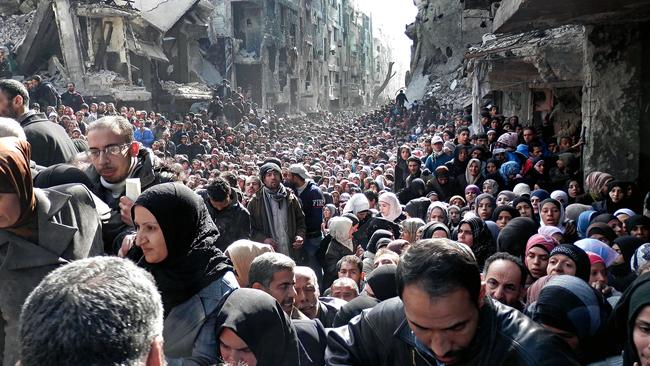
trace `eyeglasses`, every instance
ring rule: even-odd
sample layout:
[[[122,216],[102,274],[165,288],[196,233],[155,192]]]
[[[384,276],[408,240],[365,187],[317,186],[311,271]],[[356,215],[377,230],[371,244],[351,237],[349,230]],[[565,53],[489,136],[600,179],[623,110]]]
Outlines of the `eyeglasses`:
[[[123,154],[126,148],[128,148],[129,144],[122,144],[120,145],[111,145],[107,146],[103,149],[97,149],[93,148],[89,149],[88,154],[92,159],[98,159],[103,151],[104,155],[113,156],[118,156]]]

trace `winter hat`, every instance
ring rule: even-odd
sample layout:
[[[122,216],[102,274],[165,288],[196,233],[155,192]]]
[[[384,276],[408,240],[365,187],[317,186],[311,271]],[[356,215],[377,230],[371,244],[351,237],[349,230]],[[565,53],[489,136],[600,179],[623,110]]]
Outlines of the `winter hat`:
[[[275,171],[282,176],[282,172],[280,168],[277,164],[270,162],[268,162],[260,167],[260,178],[263,180],[266,174],[270,171]]]
[[[530,238],[537,233],[537,224],[532,219],[525,217],[518,217],[509,221],[508,223],[500,232],[497,239],[497,251],[506,252],[520,258],[523,257],[525,248],[527,243]]]
[[[575,263],[576,267],[576,277],[588,282],[590,274],[590,264],[588,256],[585,251],[578,247],[574,245],[570,244],[561,244],[553,249],[550,254],[549,259],[555,255],[564,255],[571,259]]]
[[[513,192],[519,197],[520,197],[524,195],[530,195],[531,191],[530,187],[528,184],[524,183],[519,183],[514,187]]]
[[[538,199],[541,201],[545,200],[549,198],[550,198],[550,194],[545,190],[543,189],[539,189],[531,192],[531,198],[534,197],[540,198]]]
[[[631,234],[631,230],[637,226],[644,226],[650,228],[650,218],[647,217],[642,215],[634,215],[629,218],[626,222],[626,227],[629,235],[630,232]]]
[[[343,213],[348,213],[350,212],[356,215],[357,214],[364,211],[368,211],[370,208],[369,202],[366,196],[362,193],[357,193],[352,195],[348,201],[344,208]]]
[[[506,146],[513,149],[517,146],[518,137],[517,133],[513,132],[507,132],[503,134],[497,139],[497,142]]]
[[[586,252],[591,252],[596,254],[601,257],[604,261],[605,266],[608,267],[612,265],[616,259],[618,255],[618,253],[610,247],[604,243],[598,240],[594,239],[581,239],[583,240],[576,241],[574,245],[580,248]]]

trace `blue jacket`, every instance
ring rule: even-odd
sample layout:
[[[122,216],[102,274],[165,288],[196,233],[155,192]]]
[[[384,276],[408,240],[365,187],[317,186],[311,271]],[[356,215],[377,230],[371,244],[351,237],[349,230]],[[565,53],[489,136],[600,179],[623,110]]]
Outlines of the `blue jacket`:
[[[321,230],[321,226],[323,219],[323,210],[325,203],[324,197],[321,190],[313,181],[309,181],[303,192],[298,197],[301,203],[301,206],[305,216],[306,231],[308,238],[312,234],[320,236]]]
[[[447,162],[452,160],[453,156],[449,155],[443,153],[443,154],[436,158],[432,157],[435,156],[432,154],[427,157],[425,162],[425,166],[430,172],[434,173],[436,168],[443,165]]]
[[[145,146],[147,147],[151,147],[155,139],[153,133],[149,128],[145,128],[144,131],[140,131],[142,130],[138,128],[134,130],[134,138]]]

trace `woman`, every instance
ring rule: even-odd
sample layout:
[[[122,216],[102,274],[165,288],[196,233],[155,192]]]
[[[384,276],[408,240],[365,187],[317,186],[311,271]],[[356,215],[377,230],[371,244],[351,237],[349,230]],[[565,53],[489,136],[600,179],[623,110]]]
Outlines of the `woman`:
[[[533,210],[535,215],[539,215],[539,203],[551,197],[550,196],[550,195],[546,190],[540,189],[531,192],[530,201],[533,206]]]
[[[490,195],[496,196],[499,190],[499,186],[496,180],[492,179],[486,179],[483,183],[482,189],[483,187],[482,193],[492,194]]]
[[[507,190],[505,190],[500,192],[497,196],[496,201],[496,206],[498,207],[507,205],[515,199],[518,197],[514,194],[514,192]]]
[[[513,187],[521,181],[521,177],[519,175],[521,168],[518,162],[513,161],[509,161],[502,164],[499,171],[504,183],[503,186],[504,189],[513,189]]]
[[[473,208],[475,207],[475,200],[477,196],[480,192],[479,187],[473,184],[467,185],[464,191],[465,198],[468,207]]]
[[[585,193],[579,196],[576,200],[577,203],[586,204],[590,205],[595,202],[602,200],[605,195],[607,195],[607,184],[614,179],[610,174],[597,171],[595,171],[588,174],[585,180],[584,185]]]
[[[518,197],[513,201],[512,206],[516,208],[519,213],[520,217],[526,217],[532,219],[534,219],[534,213],[532,204],[531,204],[529,199],[525,197]]]
[[[229,294],[221,306],[216,316],[216,332],[218,339],[218,349],[221,359],[229,366],[245,365],[254,366],[274,365],[285,366],[300,365],[301,350],[296,331],[291,321],[274,298],[261,290],[243,288],[236,290]],[[214,364],[218,360],[209,360]]]
[[[540,203],[540,227],[549,226],[554,226],[564,231],[564,209],[560,202],[556,200],[550,198],[545,200]]]
[[[614,240],[618,237],[612,228],[606,224],[601,222],[594,222],[588,227],[587,232],[587,238],[594,239],[601,241],[608,245],[612,245]]]
[[[507,206],[501,206],[496,208],[493,213],[492,217],[492,221],[494,221],[499,229],[499,230],[503,230],[503,229],[513,218],[519,217],[519,213],[514,207],[505,205]]]
[[[495,197],[489,194],[480,194],[476,199],[476,203],[475,212],[478,217],[482,220],[487,220],[491,219],[493,212],[496,207],[496,201]]]
[[[613,339],[623,340],[623,366],[644,366],[650,364],[650,337],[647,325],[650,324],[650,274],[647,273],[642,275],[631,284],[618,302],[612,318],[614,326]]]
[[[568,197],[568,203],[570,204],[577,203],[578,197],[583,194],[582,188],[580,182],[576,179],[570,179],[567,183],[566,190]]]
[[[155,280],[162,297],[165,319],[163,333],[165,341],[164,351],[167,358],[183,358],[191,355],[194,341],[203,323],[203,319],[215,309],[222,296],[239,285],[227,258],[216,246],[219,233],[200,197],[187,187],[177,183],[165,183],[148,188],[138,198],[130,211],[137,233],[135,245],[142,250],[143,255],[138,264],[150,272]]]
[[[527,284],[531,284],[540,278],[546,276],[550,252],[559,244],[556,240],[549,236],[540,234],[536,234],[531,236],[526,245],[524,263],[528,270],[529,276],[527,280]]]
[[[631,210],[627,208],[617,210],[613,215],[622,223],[623,230],[626,231],[626,223],[629,218],[635,215],[634,211]]]
[[[443,238],[450,238],[450,231],[448,227],[444,223],[436,222],[431,222],[420,228],[422,231],[420,239]]]
[[[416,237],[417,230],[421,227],[425,225],[424,221],[418,218],[410,218],[403,221],[401,225],[403,229],[401,239],[405,240],[411,244],[412,244],[416,241],[417,235]]]
[[[234,242],[226,248],[225,255],[232,261],[235,276],[240,287],[246,287],[249,285],[248,280],[250,265],[255,258],[264,253],[269,252],[274,252],[272,245],[255,242],[250,240],[242,239]]]
[[[474,185],[478,187],[482,185],[484,179],[481,172],[481,161],[477,158],[471,158],[466,167],[465,172],[457,176],[457,182],[460,187],[465,187],[469,185]]]
[[[381,214],[381,217],[391,222],[398,224],[406,217],[402,212],[401,206],[397,197],[395,194],[388,192],[381,194],[378,198],[379,206],[379,210]]]
[[[449,204],[452,205],[454,205],[460,207],[464,207],[466,206],[466,202],[464,198],[459,195],[454,195],[456,196],[452,196],[449,200]]]
[[[629,206],[627,198],[627,188],[629,184],[620,181],[612,180],[607,185],[607,194],[603,200],[595,202],[591,206],[600,213],[608,213],[612,214],[618,210]]]
[[[610,284],[619,291],[624,292],[636,277],[636,273],[631,270],[631,260],[636,250],[645,242],[638,238],[630,236],[623,236],[614,240],[612,247],[618,254],[618,255],[614,263],[610,268],[611,279]]]
[[[603,223],[609,226],[614,232],[616,236],[620,236],[625,235],[624,225],[615,215],[611,214],[600,214],[593,219],[592,223]]]
[[[548,330],[556,334],[566,342],[575,351],[582,365],[601,360],[610,355],[609,349],[605,347],[605,327],[612,309],[598,293],[583,281],[572,276],[561,275],[551,278],[542,289],[535,303],[528,307],[528,313],[532,320],[539,323]]]
[[[335,217],[330,220],[330,232],[331,240],[325,253],[324,266],[324,285],[330,285],[337,277],[337,263],[343,256],[355,254],[355,248],[352,240],[353,228],[353,223],[350,219],[343,217]]]
[[[456,177],[460,175],[465,173],[469,162],[469,148],[464,145],[456,145],[454,153],[454,158],[450,161],[444,164],[449,169],[449,173],[452,177]]]
[[[586,282],[589,280],[590,272],[590,262],[587,254],[577,246],[568,244],[562,244],[555,247],[550,253],[547,269],[547,275],[568,275],[575,276]]]
[[[551,191],[550,197],[556,200],[561,203],[564,208],[568,205],[568,196],[566,192],[560,190],[556,190],[552,192]]]
[[[487,226],[484,221],[477,217],[472,217],[461,220],[457,232],[457,241],[465,244],[469,246],[474,254],[480,268],[482,268],[487,258],[496,252],[496,248],[491,234]]]
[[[325,236],[326,236],[328,232],[329,228],[329,222],[331,218],[333,218],[336,214],[337,209],[335,208],[337,207],[332,204],[326,204],[323,209],[323,221],[321,225],[321,231],[324,237]]]
[[[592,220],[598,215],[597,212],[590,209],[590,210],[582,212],[578,217],[577,225],[577,229],[579,237],[583,238],[587,238],[587,230],[591,224]]]
[[[432,202],[429,206],[427,212],[427,222],[438,222],[446,224],[448,223],[447,205],[442,202]]]
[[[450,229],[457,229],[461,219],[461,208],[458,206],[454,205],[450,205],[447,210],[448,224]]]
[[[0,344],[0,355],[4,354],[4,363],[14,365],[18,357],[18,323],[23,302],[29,294],[49,272],[69,261],[103,254],[102,229],[101,222],[91,194],[87,188],[80,184],[59,186],[54,188],[42,189],[34,188],[30,167],[31,147],[27,141],[11,137],[0,138],[0,277],[2,281],[0,288],[0,315],[4,320],[4,344]]]

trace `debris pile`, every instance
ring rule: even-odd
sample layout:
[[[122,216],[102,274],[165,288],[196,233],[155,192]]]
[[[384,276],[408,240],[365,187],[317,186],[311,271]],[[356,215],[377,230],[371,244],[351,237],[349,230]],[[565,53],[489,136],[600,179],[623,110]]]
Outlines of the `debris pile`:
[[[26,14],[4,16],[0,16],[0,45],[14,45],[14,48],[22,42],[34,17],[35,11],[33,11]]]

